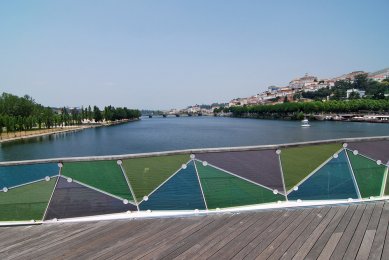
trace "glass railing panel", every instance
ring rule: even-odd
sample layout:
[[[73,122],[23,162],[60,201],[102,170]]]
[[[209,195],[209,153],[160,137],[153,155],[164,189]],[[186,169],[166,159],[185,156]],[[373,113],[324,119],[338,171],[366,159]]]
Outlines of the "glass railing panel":
[[[193,161],[191,161],[169,179],[152,194],[143,199],[139,206],[141,210],[194,210],[196,209],[201,210],[206,209],[200,186]]]
[[[119,199],[82,185],[60,176],[48,208],[45,220],[80,217],[116,213],[123,213],[127,211],[136,211],[137,207],[129,202]]]
[[[288,194],[288,200],[324,200],[351,199],[358,199],[358,192],[345,151],[343,151],[338,154],[334,155],[335,156],[319,169],[307,178],[304,182],[297,186],[295,186],[295,190]]]
[[[379,160],[384,164],[385,164],[389,165],[389,140],[379,140],[377,141],[369,141],[353,142],[349,142],[347,148],[353,151],[358,151],[358,153],[366,156],[374,160]]]
[[[9,188],[7,189],[17,186],[44,179],[47,177],[51,177],[59,175],[59,168],[57,163],[40,163],[38,164],[12,165],[13,166],[0,166],[0,189]]]
[[[0,221],[28,221],[33,220],[38,221],[42,220],[49,201],[54,189],[57,177],[53,177],[33,183],[6,190],[8,191],[2,190],[0,193]]]
[[[72,162],[64,163],[62,168],[61,175],[73,179],[73,180],[102,191],[111,194],[120,198],[129,200],[130,201],[134,201],[128,184],[122,171],[120,167],[117,163],[118,162],[113,160],[111,161],[98,161],[76,162]]]
[[[152,192],[159,186],[175,173],[181,169],[182,165],[187,163],[190,159],[189,154],[184,155],[158,156],[154,157],[140,158],[128,159],[124,160],[122,165],[125,172],[131,185],[135,195],[138,202],[142,201],[144,196],[148,196]]]
[[[343,147],[340,143],[334,143],[332,144],[310,145],[304,146],[285,148],[281,150],[281,160],[286,190],[290,191],[312,172],[319,167],[330,158]]]
[[[285,200],[285,196],[278,194],[273,190],[248,181],[216,168],[204,162],[196,161],[196,166],[200,179],[206,202],[209,209],[233,207],[280,201]]]
[[[284,193],[284,188],[280,166],[279,157],[275,150],[262,150],[260,151],[247,151],[225,152],[203,153],[195,154],[195,158],[201,161],[204,161],[213,166],[222,170],[238,176],[253,182],[270,188],[279,192]]]
[[[386,168],[381,162],[374,161],[358,154],[354,154],[351,150],[347,150],[347,154],[350,161],[357,184],[362,198],[368,198],[372,196],[381,196],[384,186],[384,180]]]

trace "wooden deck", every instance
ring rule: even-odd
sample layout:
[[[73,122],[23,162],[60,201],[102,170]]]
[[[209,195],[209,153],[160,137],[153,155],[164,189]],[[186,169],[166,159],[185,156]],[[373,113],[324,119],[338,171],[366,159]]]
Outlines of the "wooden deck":
[[[235,214],[226,214],[179,218],[149,219],[140,220],[106,221],[82,223],[50,224],[36,226],[6,227],[0,228],[0,259],[140,259],[256,259],[389,259],[389,202],[370,203],[283,210],[273,210]]]

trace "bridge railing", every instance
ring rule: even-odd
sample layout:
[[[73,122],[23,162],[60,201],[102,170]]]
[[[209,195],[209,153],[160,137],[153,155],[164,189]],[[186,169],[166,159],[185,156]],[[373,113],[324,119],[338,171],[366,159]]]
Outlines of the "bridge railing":
[[[39,222],[49,220],[83,217],[126,212],[175,211],[207,212],[222,209],[235,209],[255,205],[275,205],[281,203],[308,201],[350,201],[383,198],[389,195],[388,175],[389,155],[389,137],[348,139],[292,144],[229,148],[187,150],[156,153],[111,156],[67,158],[0,163],[0,222],[28,221]]]

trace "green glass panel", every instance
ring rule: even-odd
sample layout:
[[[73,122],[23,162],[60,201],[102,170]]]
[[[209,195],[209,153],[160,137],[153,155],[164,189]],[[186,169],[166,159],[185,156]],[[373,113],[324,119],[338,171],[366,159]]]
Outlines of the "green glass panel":
[[[285,196],[278,194],[274,195],[273,191],[254,184],[215,168],[211,166],[205,166],[200,162],[196,162],[197,169],[207,205],[209,209],[232,207],[265,203],[280,201],[285,200]]]
[[[50,181],[42,181],[26,185],[11,189],[6,192],[0,192],[0,221],[19,221],[38,220],[42,220],[44,212],[47,206],[54,188],[57,177],[50,179]]]
[[[357,182],[360,193],[362,198],[366,198],[372,196],[380,196],[385,174],[386,168],[384,165],[377,165],[377,163],[360,155],[355,155],[351,152],[347,151],[348,156]]]
[[[64,176],[69,177],[75,180],[90,186],[101,190],[119,197],[124,199],[133,200],[130,189],[122,172],[116,161],[94,161],[92,162],[76,162],[64,163],[61,174]]]
[[[290,190],[312,172],[328,159],[334,154],[342,148],[341,144],[336,143],[334,144],[312,145],[282,149],[281,156],[281,160],[286,190]]]
[[[186,164],[190,159],[189,155],[174,155],[170,156],[166,156],[154,157],[131,159],[123,160],[123,167],[130,182],[133,190],[139,203],[143,198],[143,197],[150,194],[154,190],[162,183],[181,168],[182,164]]]

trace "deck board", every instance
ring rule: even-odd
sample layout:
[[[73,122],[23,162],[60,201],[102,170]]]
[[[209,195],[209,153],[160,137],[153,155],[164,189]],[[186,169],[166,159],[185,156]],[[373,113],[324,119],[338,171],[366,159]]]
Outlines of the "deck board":
[[[349,259],[353,259],[356,257],[358,250],[359,249],[366,230],[368,224],[372,214],[374,206],[373,204],[369,204],[371,205],[367,205],[355,231],[350,242],[350,243],[344,256],[344,258]]]
[[[248,241],[246,241],[246,246],[237,250],[235,250],[239,253],[234,256],[235,259],[241,259],[245,257],[260,243],[265,239],[267,239],[268,235],[274,232],[281,226],[285,226],[289,223],[294,220],[295,217],[303,212],[304,211],[289,211],[291,212],[286,212],[283,214],[281,214],[279,218],[268,226],[267,226],[265,230],[259,233],[255,234],[253,234],[254,236],[248,238]],[[224,251],[225,250],[221,249],[218,252],[219,255],[222,255]],[[229,248],[230,251],[233,248]]]
[[[357,208],[349,221],[345,230],[332,255],[332,259],[343,259],[343,257],[353,236],[353,235],[362,215],[365,209],[366,205],[362,204],[357,206]]]
[[[0,259],[243,259],[343,259],[381,259],[389,254],[389,202],[381,201],[340,205],[300,208],[267,210],[235,213],[214,214],[197,216],[153,219],[120,220],[72,223],[60,223],[0,228]]]
[[[387,228],[388,228],[389,220],[389,203],[385,203],[385,204],[382,211],[376,231],[372,246],[370,251],[369,258],[372,259],[380,259],[381,257],[385,241]]]

